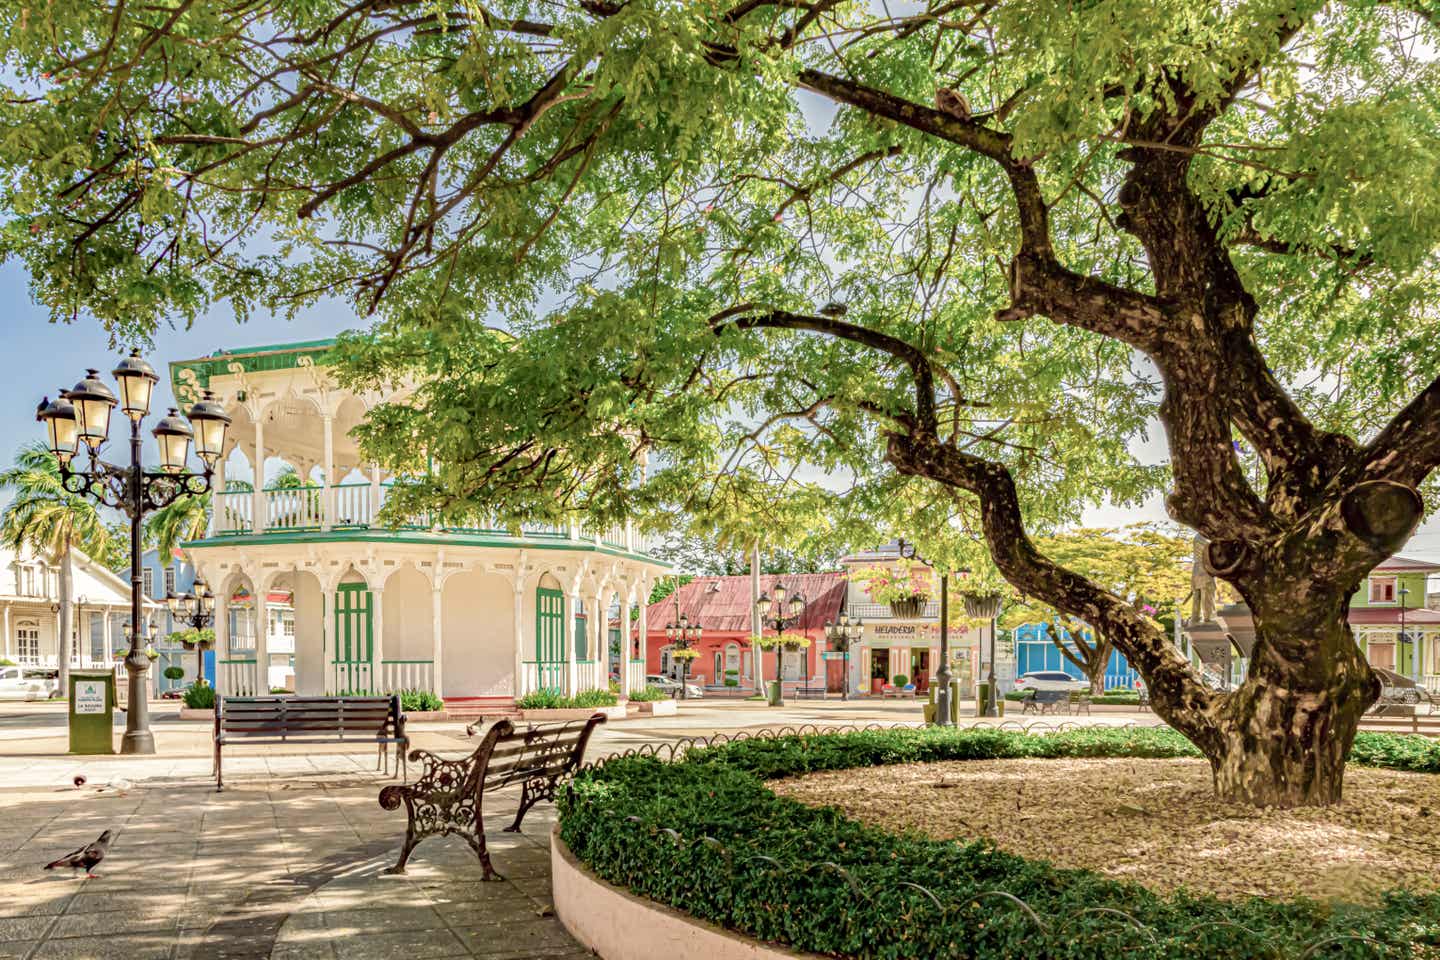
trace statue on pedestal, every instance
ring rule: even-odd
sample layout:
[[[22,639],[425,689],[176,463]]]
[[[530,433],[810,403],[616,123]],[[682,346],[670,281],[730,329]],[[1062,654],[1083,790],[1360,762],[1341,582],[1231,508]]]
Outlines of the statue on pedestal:
[[[1187,623],[1215,622],[1216,616],[1216,580],[1206,567],[1205,560],[1208,541],[1197,533],[1193,539],[1191,610]]]

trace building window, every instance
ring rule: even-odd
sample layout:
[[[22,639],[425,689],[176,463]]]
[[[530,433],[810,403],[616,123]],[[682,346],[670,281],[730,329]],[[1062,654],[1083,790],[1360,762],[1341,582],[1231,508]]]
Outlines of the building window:
[[[21,661],[38,662],[40,656],[39,645],[39,626],[32,622],[21,622],[17,627],[17,652]]]
[[[282,617],[282,621],[283,635],[287,637],[295,637],[295,623],[293,615]]]
[[[1392,603],[1396,602],[1396,576],[1370,577],[1369,582],[1369,602],[1377,604]]]
[[[164,584],[167,597],[175,592],[176,578],[176,570],[172,567],[167,567],[164,571]]]
[[[154,598],[154,585],[153,570],[147,567],[142,569],[142,592],[147,597]]]

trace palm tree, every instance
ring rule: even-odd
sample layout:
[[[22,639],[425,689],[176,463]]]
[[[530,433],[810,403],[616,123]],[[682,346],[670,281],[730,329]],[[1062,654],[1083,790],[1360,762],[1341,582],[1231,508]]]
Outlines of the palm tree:
[[[27,547],[59,563],[59,682],[62,695],[68,696],[68,675],[73,629],[72,549],[79,547],[91,556],[104,556],[112,533],[92,500],[64,489],[57,461],[42,441],[24,445],[17,453],[12,467],[0,473],[0,490],[12,490],[15,496],[0,515],[0,543],[17,550]]]
[[[203,538],[206,534],[213,505],[213,493],[207,493],[199,497],[182,497],[150,514],[145,523],[145,535],[148,542],[155,546],[163,564],[182,543]],[[254,489],[249,482],[241,480],[229,480],[226,485],[226,492],[249,492]]]

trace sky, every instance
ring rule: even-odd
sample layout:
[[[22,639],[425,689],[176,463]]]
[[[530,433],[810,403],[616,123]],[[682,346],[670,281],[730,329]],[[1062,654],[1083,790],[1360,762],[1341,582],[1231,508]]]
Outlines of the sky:
[[[51,324],[46,310],[32,302],[23,266],[13,261],[0,266],[0,303],[6,306],[0,326],[0,340],[9,368],[0,378],[0,453],[5,462],[21,444],[44,437],[42,426],[34,420],[34,410],[42,397],[55,395],[57,388],[73,386],[90,366],[101,370],[107,383],[114,384],[109,372],[131,345],[111,347],[108,335],[98,322],[88,318],[69,325]],[[218,349],[323,338],[366,325],[340,300],[320,304],[291,321],[256,310],[249,321],[239,325],[223,306],[187,329],[166,330],[157,334],[155,347],[142,352],[161,376],[152,405],[153,416],[145,422],[147,460],[154,461],[153,441],[147,435],[157,416],[173,403],[167,367],[171,361],[199,358]],[[1082,520],[1086,526],[1115,527],[1137,522],[1166,520],[1162,500],[1157,494],[1141,508],[1100,507],[1087,510]],[[1440,519],[1432,519],[1420,527],[1415,538],[1401,552],[1404,556],[1440,562]],[[1151,427],[1149,440],[1133,451],[1146,462],[1156,462],[1165,456],[1163,433],[1158,422]],[[0,493],[0,505],[8,501],[10,495]]]

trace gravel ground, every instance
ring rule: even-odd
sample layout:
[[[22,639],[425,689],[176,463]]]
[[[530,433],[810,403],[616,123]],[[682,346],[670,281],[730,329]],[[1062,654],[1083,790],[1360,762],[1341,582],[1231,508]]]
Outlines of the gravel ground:
[[[770,783],[775,792],[810,804],[835,806],[853,818],[893,831],[916,830],[941,840],[989,838],[1001,849],[1066,867],[1087,868],[1113,878],[1138,882],[1160,893],[1184,888],[1232,899],[1255,895],[1276,898],[1299,897],[1373,903],[1380,891],[1397,888],[1419,891],[1440,890],[1440,776],[1351,767],[1346,773],[1343,805],[1281,812],[1222,803],[1213,798],[1208,765],[1198,760],[1105,759],[972,761],[873,767],[821,773]]]

